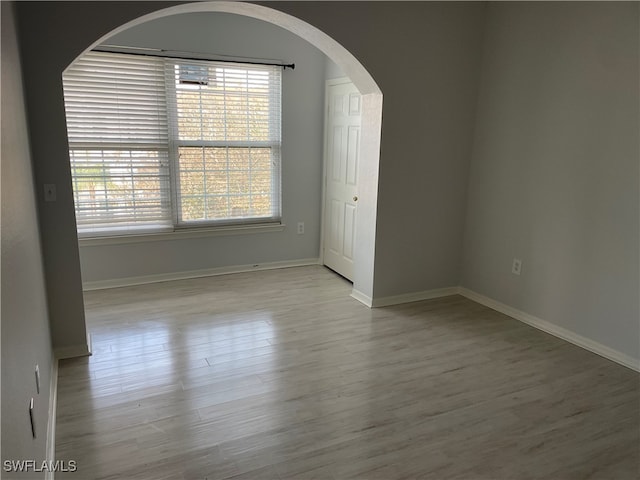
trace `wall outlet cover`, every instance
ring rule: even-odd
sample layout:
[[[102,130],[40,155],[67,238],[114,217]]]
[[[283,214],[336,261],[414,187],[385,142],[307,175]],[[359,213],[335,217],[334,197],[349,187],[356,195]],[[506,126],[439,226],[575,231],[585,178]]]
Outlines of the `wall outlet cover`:
[[[522,260],[520,259],[515,258],[513,259],[512,268],[512,273],[516,275],[520,275],[521,274],[522,266]]]

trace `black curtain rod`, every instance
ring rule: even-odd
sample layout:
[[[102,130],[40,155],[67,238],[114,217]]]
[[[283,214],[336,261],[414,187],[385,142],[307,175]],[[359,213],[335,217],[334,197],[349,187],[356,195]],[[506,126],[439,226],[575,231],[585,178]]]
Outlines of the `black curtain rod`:
[[[209,59],[193,57],[177,56],[165,53],[165,51],[158,51],[158,53],[150,53],[122,51],[114,49],[96,47],[91,51],[109,53],[118,53],[132,55],[152,57],[171,58],[182,60],[197,61],[214,61],[228,63],[257,65],[276,66],[283,67],[284,69],[291,68],[293,71],[295,68],[295,63],[288,64],[264,62],[221,59]]]

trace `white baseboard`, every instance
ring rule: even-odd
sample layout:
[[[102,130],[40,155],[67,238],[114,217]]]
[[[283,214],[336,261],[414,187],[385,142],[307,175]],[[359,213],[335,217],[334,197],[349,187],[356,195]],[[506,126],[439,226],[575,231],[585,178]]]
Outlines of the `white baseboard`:
[[[83,282],[83,290],[87,291],[130,286],[160,282],[204,277],[264,270],[314,265],[319,264],[319,258],[302,259],[234,266],[220,267],[190,271],[176,272],[161,274],[95,281]]]
[[[86,356],[91,356],[91,351],[87,345],[73,345],[75,346],[70,346],[58,348],[55,349],[54,352],[56,359],[63,359],[79,357]]]
[[[372,298],[359,291],[354,288],[351,293],[351,297],[355,299],[360,302],[371,309],[373,302]]]
[[[79,357],[88,356],[92,356],[92,337],[88,332],[87,337],[87,343],[84,345],[74,345],[65,347],[55,348],[54,351],[54,356],[56,360]]]
[[[398,295],[376,298],[374,299],[355,289],[352,290],[351,297],[359,301],[368,307],[373,308],[389,306],[420,301],[454,295],[459,293],[458,287],[447,287],[449,288],[444,288]]]
[[[58,360],[55,356],[52,360],[52,365],[50,375],[50,381],[49,404],[46,446],[46,460],[52,464],[55,462],[55,445],[56,425],[57,403],[58,368]],[[54,480],[54,472],[48,470],[45,474],[45,480]]]
[[[355,289],[352,290],[351,297],[371,308],[388,306],[437,298],[458,294],[477,302],[545,332],[567,341],[629,368],[640,372],[640,360],[634,358],[569,330],[516,309],[463,287],[448,287],[444,288],[384,297],[373,298]],[[116,279],[83,283],[83,289],[86,291],[185,279],[245,272],[314,265],[320,264],[319,258],[310,258],[295,260],[213,268],[209,269]],[[87,345],[66,347],[54,350],[57,359],[91,355],[90,338]]]
[[[401,304],[433,299],[448,296],[455,295],[459,293],[458,287],[446,287],[448,288],[443,288],[398,295],[383,297],[373,299],[372,306],[375,307],[381,307]]]
[[[636,371],[640,371],[640,361],[630,356],[613,349],[602,344],[559,326],[524,312],[465,288],[459,286],[458,293],[467,298],[520,321],[540,330],[562,339],[599,355],[610,360]]]

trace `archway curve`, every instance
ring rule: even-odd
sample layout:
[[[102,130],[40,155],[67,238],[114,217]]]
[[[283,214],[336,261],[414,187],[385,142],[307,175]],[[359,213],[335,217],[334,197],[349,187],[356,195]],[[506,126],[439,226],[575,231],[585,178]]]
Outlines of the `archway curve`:
[[[265,6],[233,1],[220,0],[206,2],[190,3],[166,8],[137,18],[120,26],[98,39],[81,53],[65,70],[69,68],[83,55],[109,38],[130,28],[157,19],[174,15],[190,13],[229,13],[248,17],[267,22],[288,30],[317,48],[333,61],[350,78],[362,95],[361,156],[358,175],[359,181],[358,185],[359,195],[356,235],[353,297],[369,306],[373,303],[378,180],[381,129],[382,121],[382,92],[371,75],[359,61],[345,48],[329,36],[317,28],[291,15]]]

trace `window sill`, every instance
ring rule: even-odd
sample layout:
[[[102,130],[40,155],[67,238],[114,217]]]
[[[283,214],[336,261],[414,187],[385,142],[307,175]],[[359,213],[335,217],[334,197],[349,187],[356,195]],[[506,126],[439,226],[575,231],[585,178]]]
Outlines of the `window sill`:
[[[179,229],[169,232],[164,232],[127,235],[120,235],[96,237],[87,237],[78,239],[79,245],[81,247],[124,244],[145,243],[149,242],[220,236],[239,235],[269,233],[283,231],[287,225],[280,223],[276,224],[262,224],[235,226],[189,228]]]

